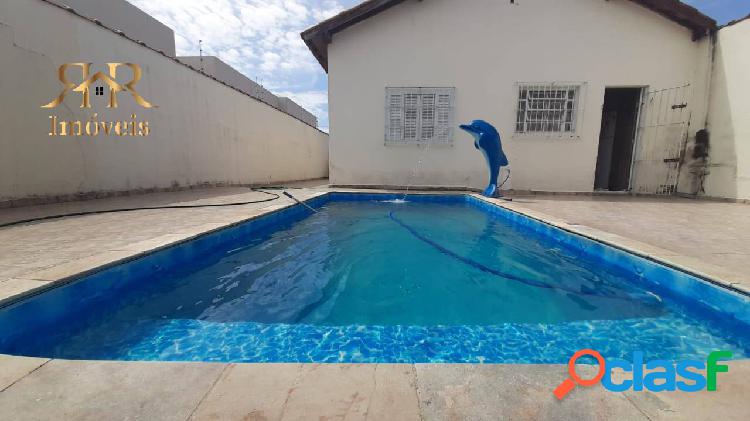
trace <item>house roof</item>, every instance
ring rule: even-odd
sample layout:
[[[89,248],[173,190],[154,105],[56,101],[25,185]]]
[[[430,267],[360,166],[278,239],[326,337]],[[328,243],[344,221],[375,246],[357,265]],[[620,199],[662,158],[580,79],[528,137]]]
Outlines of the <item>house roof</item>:
[[[340,13],[304,31],[301,35],[306,44],[323,68],[328,72],[328,55],[327,48],[334,34],[384,11],[406,0],[366,0],[356,6]],[[696,9],[677,0],[630,0],[690,29],[693,33],[693,40],[700,39],[708,33],[717,29],[717,22]]]
[[[719,29],[735,25],[736,24],[743,22],[749,19],[750,19],[750,14],[747,15],[741,18],[733,20],[727,23]]]

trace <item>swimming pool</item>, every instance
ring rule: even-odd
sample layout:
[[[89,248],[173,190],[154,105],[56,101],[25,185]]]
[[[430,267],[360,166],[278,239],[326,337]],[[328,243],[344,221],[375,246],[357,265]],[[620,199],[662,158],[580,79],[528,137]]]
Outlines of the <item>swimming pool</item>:
[[[250,362],[341,362],[564,363],[579,348],[594,348],[607,357],[628,358],[634,350],[644,351],[648,359],[704,358],[711,350],[732,350],[736,359],[750,356],[750,300],[743,294],[716,286],[692,275],[560,229],[468,195],[410,195],[407,203],[393,203],[394,195],[331,193],[308,201],[318,212],[296,205],[105,270],[0,309],[0,353],[78,359]]]

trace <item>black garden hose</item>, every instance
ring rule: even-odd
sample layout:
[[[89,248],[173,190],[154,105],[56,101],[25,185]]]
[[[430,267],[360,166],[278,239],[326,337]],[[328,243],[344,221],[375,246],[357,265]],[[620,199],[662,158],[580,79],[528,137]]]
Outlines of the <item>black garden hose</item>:
[[[222,207],[239,206],[251,204],[263,203],[273,201],[280,198],[280,195],[276,193],[265,191],[264,190],[280,190],[287,189],[287,187],[279,186],[273,186],[269,187],[264,187],[263,190],[256,188],[251,188],[250,190],[268,195],[273,196],[265,199],[250,201],[219,204],[187,205],[172,205],[149,207],[121,208],[117,209],[90,211],[52,215],[22,220],[0,224],[0,228],[42,221],[57,219],[68,217],[83,216],[101,214],[127,212],[145,210],[174,209],[188,209],[203,208]]]

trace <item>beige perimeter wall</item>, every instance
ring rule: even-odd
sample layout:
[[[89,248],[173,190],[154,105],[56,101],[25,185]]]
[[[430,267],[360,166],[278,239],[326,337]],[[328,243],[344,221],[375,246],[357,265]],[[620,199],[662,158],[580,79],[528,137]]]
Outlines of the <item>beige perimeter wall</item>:
[[[215,81],[174,61],[95,24],[40,0],[0,0],[0,202],[16,199],[195,185],[207,183],[256,184],[325,177],[328,172],[328,136],[321,131]],[[93,109],[80,109],[80,93],[69,93],[63,104],[54,109],[39,108],[59,95],[61,86],[57,79],[57,68],[65,62],[91,62],[96,67],[108,62],[133,62],[143,67],[143,77],[136,87],[139,93],[159,108],[145,109],[136,104],[126,91],[118,95],[119,108],[105,109],[105,97],[91,96]],[[130,120],[131,113],[150,123],[151,133],[148,137],[111,136],[51,137],[49,115],[56,115],[65,120],[88,120],[96,111],[99,120]],[[123,69],[117,80],[129,81],[129,70]]]
[[[718,33],[715,55],[708,115],[708,128],[710,135],[710,148],[707,174],[704,184],[706,196],[750,199],[750,99],[750,33],[750,18],[741,22],[721,29]]]
[[[116,28],[132,38],[146,43],[157,50],[162,50],[165,54],[175,57],[175,40],[173,30],[135,6],[126,0],[48,0],[54,3],[71,7],[80,15],[99,20],[104,25],[110,28]]]
[[[710,45],[706,39],[694,43],[689,30],[628,0],[558,0],[511,2],[492,0],[438,0],[422,1],[410,0],[335,34],[329,49],[329,84],[331,131],[331,182],[335,184],[361,184],[459,186],[482,188],[488,183],[483,155],[474,149],[470,135],[456,130],[453,147],[433,147],[428,153],[415,146],[384,146],[384,87],[456,87],[456,124],[479,118],[494,123],[501,132],[512,170],[511,188],[556,191],[593,191],[604,87],[649,87],[652,91],[690,84],[693,88],[691,138],[705,123]],[[556,137],[514,136],[517,82],[585,82],[584,115],[578,138]],[[419,159],[423,161],[412,179],[412,173]]]

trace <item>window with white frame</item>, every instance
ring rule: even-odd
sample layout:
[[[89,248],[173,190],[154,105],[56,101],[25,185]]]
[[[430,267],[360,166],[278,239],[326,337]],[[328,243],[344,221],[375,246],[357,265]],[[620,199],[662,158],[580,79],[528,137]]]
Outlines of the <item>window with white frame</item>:
[[[582,84],[536,83],[518,83],[518,90],[517,115],[515,132],[521,134],[565,134],[574,135],[577,131]]]
[[[451,144],[453,135],[454,95],[454,88],[386,88],[385,133],[385,144],[409,144],[436,143]]]

